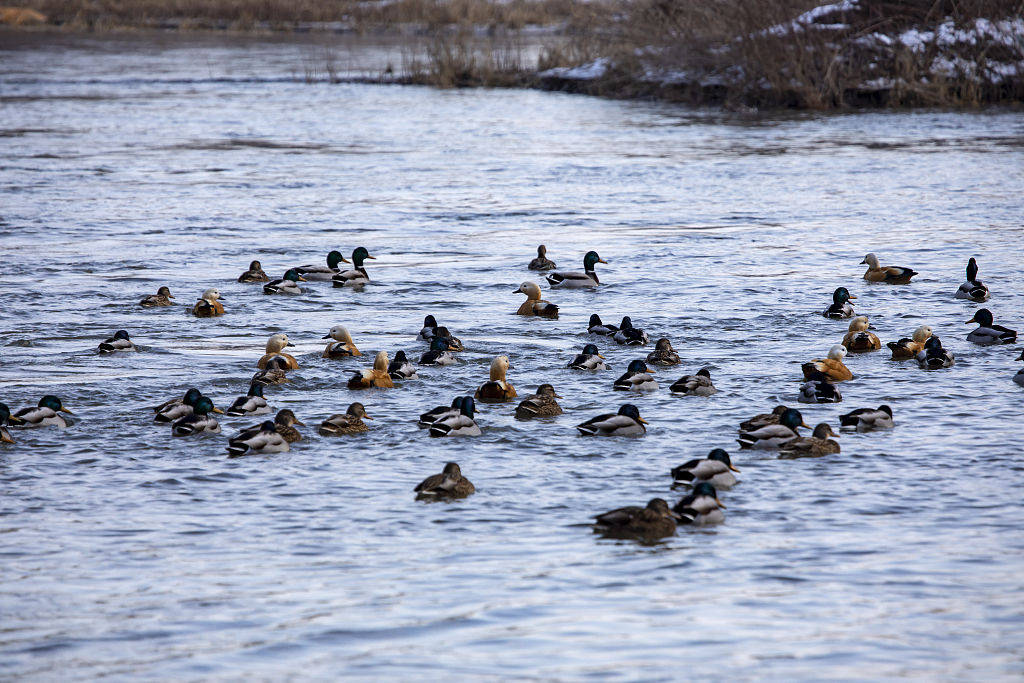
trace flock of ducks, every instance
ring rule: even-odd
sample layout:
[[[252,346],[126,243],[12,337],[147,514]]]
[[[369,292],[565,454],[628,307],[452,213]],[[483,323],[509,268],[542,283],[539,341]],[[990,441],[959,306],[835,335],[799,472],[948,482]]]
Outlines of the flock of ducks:
[[[596,516],[594,530],[609,536],[655,539],[674,534],[678,524],[715,524],[725,519],[718,491],[736,484],[735,468],[728,453],[717,447],[704,458],[692,460],[671,470],[674,484],[692,487],[692,491],[671,507],[664,498],[654,498],[645,505],[619,508]],[[216,414],[240,418],[272,414],[263,388],[288,382],[287,373],[300,367],[297,359],[286,351],[294,345],[283,332],[270,336],[246,392],[223,410],[196,388],[153,408],[155,422],[169,425],[172,435],[179,437],[222,432]],[[847,355],[873,352],[883,348],[866,315],[856,315],[851,301],[857,298],[845,287],[838,287],[822,316],[833,319],[851,319],[846,335],[821,358],[802,364],[803,382],[796,399],[802,403],[835,403],[843,400],[837,384],[855,378],[844,362]],[[739,424],[739,448],[777,450],[781,457],[819,456],[839,452],[838,435],[827,422],[816,425],[810,436],[800,436],[798,429],[809,428],[798,409],[782,405]],[[351,390],[384,389],[417,377],[417,366],[450,366],[464,344],[429,314],[416,337],[429,345],[415,365],[401,349],[392,360],[386,351],[377,351],[371,367],[354,371],[346,386]],[[477,436],[483,433],[476,421],[477,403],[507,403],[519,397],[506,375],[511,367],[508,356],[498,356],[491,361],[489,378],[470,395],[456,396],[451,403],[423,412],[417,423],[433,437]],[[280,279],[271,280],[256,260],[237,278],[240,283],[262,283],[265,295],[298,295],[304,281],[331,281],[335,287],[360,287],[371,281],[363,263],[373,258],[365,247],[357,247],[348,261],[336,250],[327,254],[326,264],[289,267]],[[303,436],[295,426],[305,426],[290,409],[228,438],[228,456],[286,452]],[[660,389],[651,366],[672,367],[682,362],[668,338],[659,338],[646,358],[631,361],[623,374],[612,382],[612,390],[642,395]],[[887,343],[894,360],[915,360],[922,369],[935,370],[952,366],[955,360],[929,326],[920,326],[910,337]],[[34,406],[14,412],[0,402],[0,442],[14,443],[7,426],[22,428],[69,425],[64,415],[71,413],[57,396],[46,395]],[[527,268],[543,272],[551,289],[599,287],[596,264],[606,262],[594,251],[585,253],[582,271],[559,271],[542,244]],[[615,412],[603,413],[575,426],[582,436],[637,437],[646,434],[647,424],[633,403],[625,403]],[[468,496],[476,490],[456,463],[446,463],[442,472],[426,478],[413,489],[421,499],[450,499]],[[586,332],[624,346],[647,346],[651,339],[626,316],[615,326],[592,314]],[[352,402],[345,412],[329,416],[320,423],[318,433],[329,438],[368,432],[365,420],[372,420],[361,402]],[[995,324],[992,311],[981,307],[968,322],[978,324],[966,340],[982,346],[1016,343],[1016,332]],[[516,405],[515,414],[519,420],[562,415],[555,387],[546,383]],[[858,409],[840,416],[840,427],[862,432],[893,428],[893,411],[888,405]],[[537,283],[527,281],[514,291],[527,297],[515,313],[519,315],[558,319],[559,307],[544,299]],[[336,324],[326,333],[323,359],[349,359],[363,356],[346,327]],[[668,387],[671,395],[707,397],[717,393],[707,367],[683,376]],[[869,266],[863,277],[870,282],[905,284],[918,272],[903,266],[881,266],[875,254],[867,254],[862,262]],[[976,259],[969,259],[966,279],[954,296],[981,303],[991,298],[988,288],[979,280]],[[225,315],[224,300],[217,288],[206,289],[189,311],[202,319]],[[566,366],[590,373],[609,369],[596,343],[588,343]],[[125,329],[98,344],[99,355],[137,351]],[[171,306],[174,298],[167,286],[139,301],[143,308]],[[1024,368],[1012,380],[1024,387]],[[348,263],[354,267],[341,271],[340,263]]]

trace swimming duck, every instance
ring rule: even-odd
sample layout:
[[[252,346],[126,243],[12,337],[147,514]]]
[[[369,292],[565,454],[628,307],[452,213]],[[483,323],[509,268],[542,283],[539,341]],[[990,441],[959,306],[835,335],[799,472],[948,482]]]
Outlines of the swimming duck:
[[[436,421],[454,417],[461,413],[462,396],[457,396],[452,401],[451,406],[438,406],[420,415],[418,423],[419,427],[424,428],[428,427]]]
[[[446,345],[447,350],[455,352],[464,351],[464,344],[458,338],[454,337],[447,327],[443,326],[436,327],[435,338],[439,338],[444,340]]]
[[[285,360],[285,370],[298,369],[299,365],[296,359],[291,355],[282,351],[287,347],[295,347],[294,343],[290,342],[287,335],[283,333],[278,333],[271,336],[266,343],[265,350],[265,354],[259,360],[257,364],[258,369],[267,369],[268,362],[272,359],[279,358]]]
[[[659,388],[658,382],[649,374],[655,372],[647,367],[646,363],[642,360],[637,359],[631,362],[628,366],[626,372],[613,382],[613,390],[626,391],[646,392],[655,391]]]
[[[211,288],[204,291],[201,297],[192,308],[192,312],[195,317],[204,318],[216,317],[224,314],[224,308],[219,290],[215,288]]]
[[[323,436],[335,436],[356,434],[368,431],[368,426],[364,424],[363,419],[372,420],[366,413],[363,404],[356,402],[349,405],[344,414],[335,414],[324,420],[317,431]]]
[[[254,259],[250,264],[249,269],[241,274],[237,279],[238,282],[245,283],[251,283],[268,282],[270,278],[267,275],[263,270],[260,261]]]
[[[718,392],[712,382],[709,369],[705,367],[701,369],[694,375],[685,375],[675,382],[670,387],[670,392],[674,395],[710,396]]]
[[[922,350],[917,353],[916,358],[920,368],[931,370],[951,367],[955,363],[954,355],[942,347],[940,339],[936,336],[932,336],[927,339]]]
[[[516,313],[517,315],[541,317],[551,319],[558,319],[558,306],[545,300],[541,299],[541,291],[538,285],[535,283],[527,281],[522,283],[519,288],[512,291],[515,293],[524,293],[528,299],[521,304]]]
[[[601,436],[640,436],[646,433],[646,421],[642,419],[636,406],[631,404],[624,404],[616,414],[602,414],[576,426],[582,435]]]
[[[592,344],[586,344],[580,353],[569,363],[567,367],[575,369],[586,370],[607,370],[608,366],[603,361],[604,357],[600,354],[596,345]]]
[[[846,287],[838,287],[833,294],[833,303],[823,311],[822,315],[827,318],[838,319],[848,318],[854,316],[854,307],[848,302],[852,299],[858,298],[850,294]]]
[[[1016,342],[1017,332],[1002,326],[993,324],[993,316],[989,309],[983,308],[977,310],[974,316],[965,324],[978,323],[980,326],[971,331],[966,337],[968,341],[981,345],[1011,344]]]
[[[591,314],[588,325],[588,333],[606,336],[614,335],[618,330],[617,326],[610,324],[604,324],[598,314]]]
[[[403,349],[396,352],[395,357],[388,366],[388,374],[394,380],[401,380],[417,378],[417,372],[415,367],[408,359]]]
[[[660,338],[656,343],[654,351],[647,355],[647,362],[651,364],[668,366],[679,364],[681,361],[679,356],[673,349],[669,339],[665,338]]]
[[[339,274],[338,263],[343,262],[348,263],[348,260],[344,258],[340,252],[335,250],[328,253],[326,257],[327,266],[317,265],[305,265],[292,268],[300,275],[308,281],[320,281],[331,280],[335,275]]]
[[[687,524],[698,526],[713,524],[724,522],[724,513],[725,505],[718,499],[716,489],[710,482],[704,481],[696,484],[692,492],[677,503],[672,509],[680,518],[680,524]]]
[[[649,343],[649,338],[645,331],[641,329],[633,327],[630,316],[624,316],[618,329],[613,335],[613,339],[618,343],[624,345],[645,345]]]
[[[388,374],[389,360],[388,354],[384,351],[379,351],[375,358],[373,369],[356,371],[350,380],[347,385],[349,389],[364,389],[373,387],[382,388],[393,388],[394,385],[391,378]]]
[[[873,332],[868,331],[870,327],[867,316],[857,316],[851,320],[847,333],[844,337],[842,344],[852,353],[866,352],[881,349],[881,343],[878,337]]]
[[[537,249],[537,257],[532,260],[528,265],[528,269],[538,271],[552,270],[556,267],[555,263],[546,257],[546,245],[539,245]]]
[[[665,499],[655,498],[649,501],[646,507],[630,506],[615,509],[595,516],[594,531],[610,538],[637,538],[653,540],[675,534],[678,515],[672,511]]]
[[[155,295],[149,295],[140,301],[140,306],[145,307],[163,307],[172,305],[171,299],[174,299],[167,286],[161,286]]]
[[[546,417],[559,415],[563,412],[556,399],[561,397],[555,391],[554,387],[550,384],[543,384],[538,387],[537,392],[520,403],[515,410],[516,417],[522,419],[537,417]]]
[[[717,488],[729,488],[738,482],[733,472],[739,472],[738,468],[733,466],[729,455],[724,449],[716,448],[709,452],[706,458],[700,459],[694,459],[672,469],[671,474],[676,484],[692,485],[703,481],[707,481]]]
[[[13,439],[6,428],[7,425],[20,425],[22,422],[21,418],[18,418],[11,415],[9,407],[6,404],[0,403],[0,442],[5,443],[14,443]]]
[[[781,416],[789,407],[782,405],[778,405],[769,413],[759,414],[745,421],[740,423],[739,431],[744,432],[751,432],[770,425],[777,425]]]
[[[302,440],[302,435],[293,425],[305,426],[305,423],[301,422],[290,409],[282,409],[276,415],[274,421],[276,432],[284,438],[286,442],[291,443]]]
[[[905,284],[909,283],[912,276],[919,273],[910,268],[895,266],[890,266],[884,267],[880,266],[877,258],[874,253],[869,253],[864,258],[861,263],[869,266],[863,277],[866,280],[874,282],[883,282],[891,284]]]
[[[333,339],[334,341],[328,343],[323,352],[322,357],[337,359],[364,355],[358,349],[346,327],[339,325],[334,325],[322,339]]]
[[[800,390],[798,401],[802,403],[837,403],[842,401],[841,393],[836,386],[829,381],[827,376],[816,368],[813,363],[805,363],[802,367],[805,381]]]
[[[474,420],[475,408],[475,403],[473,398],[469,396],[462,396],[460,402],[458,414],[440,419],[435,420],[429,427],[429,435],[433,437],[478,436],[483,433]]]
[[[847,353],[846,347],[838,344],[831,347],[827,356],[825,359],[814,359],[814,363],[816,368],[827,376],[830,381],[834,382],[845,381],[853,379],[852,372],[843,364],[842,360]]]
[[[230,439],[227,448],[230,456],[235,457],[252,454],[288,452],[290,447],[286,439],[277,432],[273,421],[267,420],[257,427],[244,430]]]
[[[263,385],[255,382],[250,385],[247,395],[239,397],[225,410],[225,414],[231,416],[254,415],[258,415],[270,413],[271,409],[263,393]]]
[[[444,499],[463,498],[475,492],[475,487],[467,478],[462,475],[459,465],[453,462],[448,462],[444,467],[441,473],[429,476],[417,485],[414,489],[418,499]]]
[[[365,259],[375,259],[376,257],[369,255],[368,250],[364,247],[358,247],[352,252],[351,262],[355,268],[333,275],[333,287],[356,286],[366,285],[370,279],[363,265]]]
[[[18,411],[10,420],[9,424],[29,428],[47,426],[56,426],[64,429],[70,424],[60,413],[74,414],[68,409],[63,406],[61,400],[53,395],[44,395],[40,400],[35,408],[25,408]]]
[[[217,420],[208,413],[222,413],[221,409],[215,408],[211,399],[201,395],[194,405],[192,414],[185,416],[172,424],[172,436],[187,436],[206,432],[221,433],[221,428]]]
[[[545,276],[552,288],[573,288],[596,287],[600,283],[595,270],[596,263],[607,263],[594,251],[589,251],[584,258],[584,272],[566,272],[554,271]]]
[[[282,384],[290,381],[287,377],[286,372],[290,368],[288,360],[283,356],[274,356],[267,361],[266,368],[255,373],[249,383],[257,383],[265,386]]]
[[[892,360],[905,360],[915,358],[920,351],[924,349],[925,343],[932,334],[932,328],[929,326],[920,326],[914,332],[911,338],[902,338],[895,342],[891,342],[887,343],[887,347],[892,351]]]
[[[193,408],[198,400],[202,395],[198,389],[194,388],[189,388],[182,398],[174,399],[169,400],[157,406],[153,407],[155,413],[154,421],[161,423],[170,423],[193,413]]]
[[[427,315],[424,319],[424,324],[416,338],[418,339],[428,341],[432,340],[438,327],[437,321],[433,315]]]
[[[137,351],[138,349],[130,339],[126,330],[117,330],[113,336],[100,343],[97,350],[101,354],[108,354],[120,351]]]
[[[302,290],[298,283],[307,281],[294,269],[290,269],[286,271],[281,279],[271,281],[265,284],[263,288],[264,294],[271,295],[283,294],[290,295],[302,294]]]
[[[840,425],[844,427],[854,427],[858,433],[880,429],[890,429],[894,426],[892,410],[888,405],[880,405],[877,409],[859,408],[840,416]]]
[[[511,367],[507,356],[499,356],[492,360],[490,368],[490,377],[489,381],[480,386],[475,393],[474,398],[486,402],[503,402],[517,397],[516,391],[512,385],[506,381],[507,370]]]
[[[454,364],[456,361],[448,349],[447,339],[440,337],[435,337],[431,342],[430,350],[421,355],[419,362],[420,365],[431,365],[444,366]]]
[[[1023,387],[1024,387],[1024,368],[1023,368],[1017,372],[1012,379],[1013,382]],[[1019,361],[1024,361],[1024,350],[1021,354],[1017,359]]]
[[[954,296],[958,299],[966,299],[978,302],[984,302],[988,300],[990,296],[989,288],[977,279],[978,267],[975,258],[971,257],[968,262],[966,269],[966,281],[960,285]]]
[[[784,443],[800,436],[797,430],[800,427],[809,427],[804,423],[801,413],[797,410],[788,408],[780,415],[778,424],[770,425],[751,431],[741,431],[738,440],[742,449],[777,449]]]
[[[797,437],[783,444],[780,448],[783,457],[793,458],[797,457],[818,456],[840,453],[840,445],[835,441],[827,437],[832,436],[839,439],[839,435],[835,433],[827,423],[819,423],[814,429],[811,437]]]

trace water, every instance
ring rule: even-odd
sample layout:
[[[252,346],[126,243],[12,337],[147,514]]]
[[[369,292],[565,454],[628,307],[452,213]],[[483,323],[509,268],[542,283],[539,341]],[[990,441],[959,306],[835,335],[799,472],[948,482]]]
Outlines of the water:
[[[307,84],[300,73],[311,48],[302,42],[135,36],[106,38],[0,34],[2,255],[0,399],[17,409],[55,392],[76,415],[72,429],[20,431],[0,451],[2,552],[0,670],[5,677],[66,678],[147,676],[165,678],[492,675],[504,677],[717,678],[1019,678],[1023,672],[1020,390],[1011,380],[1021,348],[979,348],[964,340],[976,304],[952,299],[968,256],[978,256],[997,322],[1021,328],[1024,121],[1018,112],[747,116],[537,92]],[[800,365],[841,340],[847,324],[818,316],[839,284],[849,287],[885,342],[930,323],[958,360],[952,369],[929,374],[880,352],[847,359],[855,375],[839,405],[800,407],[811,425],[861,406],[893,405],[897,427],[888,433],[843,434],[841,455],[797,461],[737,450],[736,423],[797,396]],[[287,387],[267,389],[273,407],[291,407],[309,426],[291,454],[228,460],[225,435],[174,440],[146,408],[196,385],[223,405],[244,392],[268,335],[287,331],[302,365]],[[596,538],[587,523],[597,512],[662,496],[674,501],[668,469],[721,445],[742,470],[740,485],[723,494],[727,523],[647,545]],[[625,313],[654,336],[670,337],[684,364],[657,373],[662,390],[634,400],[652,427],[644,439],[584,439],[572,426],[625,401],[610,385],[639,351],[599,341],[614,370],[588,375],[563,368],[588,339],[584,324],[593,311],[614,322]],[[423,352],[414,335],[431,312],[467,343],[460,363],[385,392],[352,393],[343,386],[351,372],[373,360],[322,361],[322,337],[333,324],[346,324],[363,350]],[[415,415],[479,386],[496,354],[509,354],[521,397],[548,381],[564,396],[561,418],[518,423],[512,405],[484,406],[481,438],[436,441],[414,426]],[[372,285],[358,293],[312,282],[298,298],[271,297],[233,280],[256,257],[271,274],[361,245],[369,248]],[[608,259],[598,291],[546,291],[563,310],[559,321],[515,318],[520,281],[542,279],[524,268],[541,242],[560,266],[576,269],[588,248]],[[457,460],[479,491],[463,502],[416,503],[412,487],[448,460]],[[314,425],[358,399],[376,419],[369,434],[341,440],[318,437]],[[859,263],[866,252],[921,272],[907,287],[866,284]],[[671,398],[666,385],[707,364],[721,392],[710,399]],[[222,319],[196,320],[186,310],[209,285],[221,288],[228,312]],[[119,327],[130,331],[143,353],[99,358],[92,349]],[[178,298],[175,307],[143,311],[136,302],[165,283]],[[375,65],[381,56],[353,48],[351,64]],[[228,418],[221,421],[228,435],[259,420]]]

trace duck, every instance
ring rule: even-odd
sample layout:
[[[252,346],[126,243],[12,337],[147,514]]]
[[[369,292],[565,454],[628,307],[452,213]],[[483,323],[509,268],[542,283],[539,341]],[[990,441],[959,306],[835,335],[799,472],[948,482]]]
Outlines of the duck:
[[[562,397],[557,394],[552,384],[541,384],[535,394],[522,401],[515,410],[515,417],[522,419],[527,419],[535,417],[547,417],[559,415],[563,412],[556,399]]]
[[[910,268],[897,266],[888,266],[884,267],[880,266],[878,259],[873,253],[868,253],[864,258],[860,264],[868,264],[868,270],[864,273],[863,278],[868,281],[877,282],[884,282],[890,284],[909,284],[911,277],[919,273]]]
[[[608,366],[604,362],[604,356],[600,354],[597,346],[593,344],[588,344],[583,347],[582,352],[575,357],[567,366],[569,368],[583,370],[607,370]]]
[[[528,299],[521,304],[516,313],[517,315],[528,316],[533,316],[551,319],[558,319],[558,306],[545,300],[541,299],[541,291],[538,285],[534,282],[526,281],[521,284],[519,288],[512,291],[515,293],[524,293]]]
[[[827,437],[840,437],[834,432],[829,424],[822,422],[815,427],[811,437],[797,437],[783,444],[780,448],[783,457],[793,458],[797,457],[816,456],[840,453],[839,443]]]
[[[604,336],[612,336],[618,331],[618,327],[612,324],[604,324],[599,315],[595,313],[590,316],[588,327],[588,333]]]
[[[827,318],[838,319],[851,318],[854,314],[854,308],[848,301],[858,298],[849,292],[847,288],[843,287],[838,287],[833,294],[833,303],[822,312],[822,315]]]
[[[322,357],[335,359],[359,356],[363,355],[358,349],[346,327],[341,325],[334,325],[322,339],[331,339],[335,341],[328,342],[323,352]]]
[[[287,372],[290,368],[288,360],[282,356],[274,356],[268,360],[265,369],[257,371],[250,380],[250,384],[254,383],[258,383],[265,386],[282,384],[290,381],[287,377]]]
[[[582,435],[587,436],[641,436],[645,434],[647,422],[641,418],[637,407],[632,404],[624,404],[616,414],[602,414],[576,426]]]
[[[816,368],[813,363],[805,363],[802,367],[805,381],[800,390],[798,402],[815,404],[820,403],[837,403],[842,401],[842,396],[839,390],[833,383],[829,381],[827,376]]]
[[[172,305],[172,301],[175,297],[171,295],[169,288],[165,286],[158,287],[157,294],[147,296],[141,300],[139,305],[146,308],[157,307],[164,307]]]
[[[679,356],[672,347],[670,340],[666,338],[659,338],[655,345],[655,350],[648,355],[646,361],[651,364],[668,366],[673,365],[678,365],[681,361]]]
[[[298,369],[299,365],[296,359],[291,355],[284,352],[285,348],[295,346],[284,333],[277,333],[268,338],[265,347],[265,353],[259,360],[257,364],[258,369],[262,370],[267,369],[267,366],[271,359],[282,358],[286,365],[283,369],[289,370]]]
[[[258,415],[267,414],[272,412],[263,393],[263,385],[259,383],[253,382],[250,385],[247,395],[239,397],[225,410],[225,414],[229,416]]]
[[[189,388],[182,398],[172,399],[152,408],[155,413],[154,421],[160,423],[171,423],[181,418],[192,414],[195,404],[202,395],[200,391],[195,388]]]
[[[241,283],[254,283],[267,282],[271,279],[263,270],[260,260],[252,260],[249,266],[249,269],[241,274],[236,280]]]
[[[418,422],[418,426],[422,428],[427,428],[436,421],[454,417],[461,413],[462,396],[457,396],[452,401],[450,406],[438,406],[420,415]]]
[[[798,410],[787,408],[779,417],[778,424],[768,425],[752,431],[741,431],[738,440],[742,449],[777,449],[784,443],[800,436],[797,430],[801,427],[809,427],[804,422],[801,414]]]
[[[437,321],[433,315],[427,315],[424,319],[424,324],[417,336],[417,339],[430,342],[435,335],[438,327]]]
[[[695,375],[685,375],[675,382],[670,387],[670,392],[674,395],[703,396],[710,396],[718,392],[711,379],[709,368],[706,367],[699,369]]]
[[[209,288],[203,292],[201,297],[192,308],[192,313],[195,317],[204,318],[218,317],[224,314],[223,300],[218,289],[214,288]]]
[[[322,281],[331,280],[335,275],[339,274],[338,264],[342,262],[348,263],[349,261],[343,257],[339,251],[333,250],[326,255],[326,266],[320,265],[305,265],[292,268],[307,281]]]
[[[236,457],[253,454],[290,452],[290,446],[287,440],[277,432],[274,421],[267,420],[257,427],[244,430],[230,439],[227,448],[230,457]]]
[[[455,352],[463,351],[465,348],[461,340],[456,337],[454,337],[447,327],[443,326],[436,327],[435,337],[444,340],[446,345],[447,350]]]
[[[1018,332],[993,323],[993,315],[989,309],[982,308],[977,310],[972,318],[964,324],[978,323],[978,327],[971,331],[966,337],[967,341],[980,345],[1012,344],[1016,342]]]
[[[853,379],[853,373],[843,364],[842,359],[847,355],[847,348],[838,344],[831,347],[827,356],[825,359],[814,359],[814,363],[816,368],[827,376],[829,381],[836,382],[845,381]]]
[[[1020,386],[1024,387],[1024,368],[1022,368],[1013,376],[1012,381]],[[1021,354],[1016,360],[1020,361],[1024,361],[1024,350]]]
[[[878,337],[874,333],[869,331],[870,327],[867,316],[857,316],[851,320],[847,333],[842,341],[842,345],[847,348],[850,353],[860,353],[881,349],[881,343]]]
[[[473,397],[463,396],[460,400],[459,410],[458,414],[440,419],[435,420],[429,427],[429,435],[433,437],[478,436],[482,434],[480,427],[474,422],[475,404]]]
[[[680,516],[671,510],[667,502],[661,498],[652,498],[645,507],[629,506],[618,508],[595,516],[594,531],[610,538],[637,538],[652,540],[674,535],[677,529],[676,519]]]
[[[540,271],[545,271],[554,269],[557,264],[546,257],[546,246],[542,244],[537,247],[537,257],[530,261],[528,268],[529,270]]]
[[[271,281],[264,285],[263,290],[264,294],[269,295],[276,295],[280,294],[289,295],[297,295],[302,293],[302,290],[298,283],[307,281],[294,269],[290,269],[286,271],[281,279]]]
[[[960,285],[954,298],[971,300],[979,303],[987,301],[990,297],[990,293],[988,287],[977,278],[978,270],[976,259],[971,256],[966,267],[966,281]]]
[[[924,348],[926,342],[932,335],[932,327],[925,325],[921,325],[913,333],[911,338],[902,338],[895,342],[888,342],[887,346],[892,352],[891,360],[906,360],[915,358],[920,351]]]
[[[490,367],[490,379],[476,390],[473,398],[486,402],[505,402],[517,397],[516,389],[506,380],[507,370],[511,367],[507,356],[498,356],[492,360]]]
[[[361,286],[371,281],[362,263],[367,259],[376,259],[376,257],[370,255],[368,251],[365,247],[357,247],[353,252],[351,258],[351,262],[354,268],[334,275],[332,279],[334,287],[355,286]]]
[[[714,485],[707,481],[702,481],[695,485],[692,492],[680,500],[672,509],[680,518],[680,524],[686,524],[697,526],[716,524],[724,522],[724,515],[722,511],[726,506],[718,499],[716,490]]]
[[[15,443],[7,429],[7,425],[20,425],[22,422],[21,418],[18,418],[11,415],[9,407],[5,403],[0,403],[0,443]]]
[[[933,335],[927,339],[922,350],[917,353],[916,358],[920,368],[931,370],[951,367],[955,361],[954,355],[942,347],[941,341],[938,337]]]
[[[302,434],[296,429],[294,425],[305,426],[305,423],[301,422],[290,409],[282,409],[276,415],[274,421],[276,432],[284,438],[286,442],[291,443],[302,440]]]
[[[54,426],[65,429],[70,424],[60,413],[73,414],[71,410],[65,407],[57,396],[51,395],[44,395],[40,400],[35,408],[25,408],[18,411],[9,420],[9,424],[29,428],[48,426]]]
[[[777,425],[782,414],[789,408],[784,405],[778,405],[769,413],[762,413],[740,423],[739,431],[744,432],[752,432],[767,426],[773,425]]]
[[[617,331],[612,335],[614,340],[619,344],[624,345],[647,345],[649,342],[649,338],[645,331],[641,329],[633,327],[630,316],[624,316]]]
[[[192,414],[183,417],[172,424],[172,436],[187,436],[206,432],[221,433],[221,427],[216,419],[208,413],[223,413],[220,409],[216,408],[210,398],[206,396],[200,396],[194,405]]]
[[[446,499],[465,498],[475,492],[475,487],[462,473],[458,464],[453,462],[447,462],[440,474],[431,475],[418,484],[414,489],[418,499]]]
[[[335,414],[324,420],[318,429],[318,433],[323,436],[334,436],[358,434],[368,431],[368,426],[362,421],[374,419],[366,414],[365,407],[359,402],[351,403],[344,414]]]
[[[704,459],[694,459],[672,469],[671,474],[675,484],[691,485],[705,481],[710,483],[717,488],[725,489],[730,488],[738,482],[733,472],[741,472],[738,468],[732,465],[730,455],[723,449],[717,448],[710,451]]]
[[[101,354],[109,354],[121,351],[138,351],[137,347],[130,339],[127,331],[122,329],[115,332],[113,336],[100,343],[97,350]]]
[[[431,342],[430,349],[420,356],[419,365],[428,365],[444,366],[453,364],[456,362],[448,348],[447,339],[440,337],[435,337]]]
[[[840,426],[845,427],[853,427],[858,432],[865,432],[880,429],[890,429],[894,426],[892,410],[888,405],[880,405],[877,409],[859,408],[840,416]]]
[[[650,375],[655,371],[650,369],[643,360],[638,359],[631,362],[627,367],[627,371],[613,382],[613,390],[622,391],[628,391],[645,392],[656,391],[659,387],[658,382]]]
[[[588,251],[584,258],[584,272],[575,271],[571,272],[553,271],[548,274],[546,278],[552,288],[576,288],[595,287],[599,285],[599,280],[594,267],[598,263],[608,263],[600,257],[596,251]]]
[[[389,358],[386,351],[379,351],[376,355],[372,369],[356,371],[347,384],[348,388],[353,390],[358,389],[364,389],[373,387],[382,388],[394,388],[394,385],[391,378],[388,374]]]
[[[415,366],[408,360],[404,350],[398,350],[388,367],[388,374],[394,380],[414,379],[418,377]]]

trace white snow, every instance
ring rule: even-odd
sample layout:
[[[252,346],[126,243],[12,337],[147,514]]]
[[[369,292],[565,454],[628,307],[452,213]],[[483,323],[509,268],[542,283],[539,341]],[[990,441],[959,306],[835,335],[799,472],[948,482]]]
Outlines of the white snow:
[[[540,72],[538,75],[543,78],[560,78],[568,80],[578,80],[582,81],[595,80],[602,77],[607,71],[610,65],[610,59],[601,57],[589,63],[573,67],[557,67]]]

